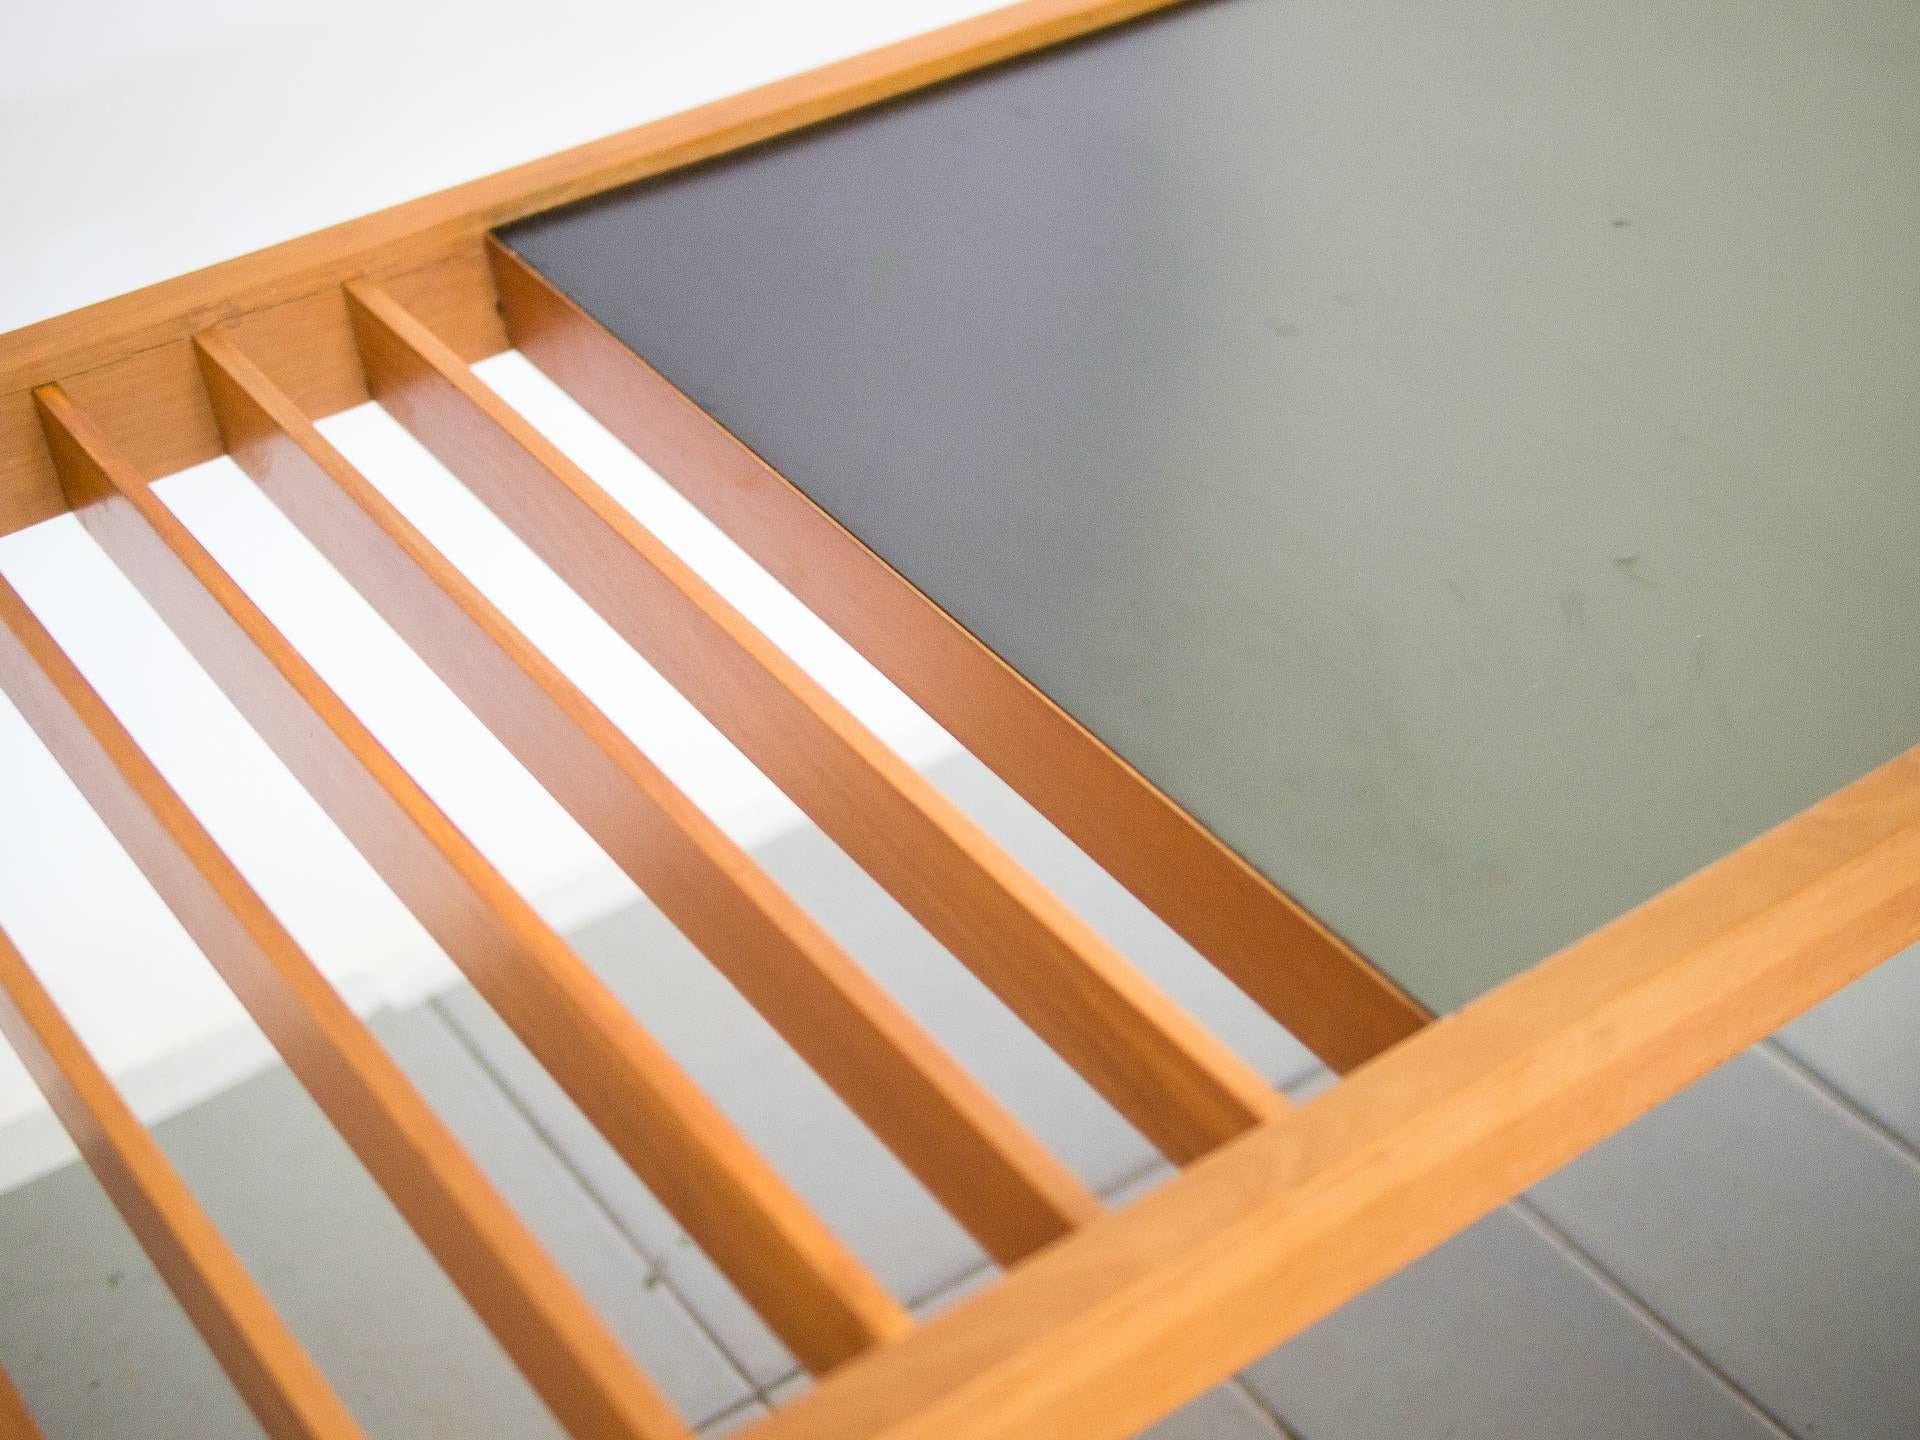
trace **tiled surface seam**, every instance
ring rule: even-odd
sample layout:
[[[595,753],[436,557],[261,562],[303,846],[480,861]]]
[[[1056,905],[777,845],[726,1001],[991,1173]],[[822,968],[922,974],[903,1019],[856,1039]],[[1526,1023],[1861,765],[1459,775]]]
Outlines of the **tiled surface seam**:
[[[1794,1433],[1722,1368],[1684,1336],[1637,1293],[1605,1268],[1523,1194],[1509,1202],[1511,1208],[1569,1261],[1589,1277],[1741,1407],[1783,1440],[1796,1440]]]
[[[1753,1047],[1756,1052],[1817,1096],[1831,1109],[1847,1122],[1868,1132],[1887,1149],[1916,1170],[1920,1170],[1920,1153],[1907,1138],[1878,1119],[1771,1035]]]
[[[693,1306],[666,1279],[656,1258],[637,1242],[615,1209],[608,1206],[593,1184],[561,1146],[556,1146],[536,1115],[527,1108],[511,1086],[498,1075],[486,1056],[436,998],[428,1002],[435,1015],[482,1071],[578,1188],[587,1201],[598,1210],[647,1268],[653,1286],[664,1292],[739,1378],[750,1393],[749,1398],[708,1416],[687,1417],[696,1430],[719,1424],[764,1397],[739,1362]]]

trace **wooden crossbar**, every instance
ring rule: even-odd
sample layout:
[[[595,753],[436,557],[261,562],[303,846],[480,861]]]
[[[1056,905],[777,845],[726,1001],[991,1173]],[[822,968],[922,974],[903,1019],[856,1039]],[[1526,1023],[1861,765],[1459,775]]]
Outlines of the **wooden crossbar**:
[[[275,1440],[352,1440],[363,1433],[194,1199],[181,1178],[86,1049],[4,931],[0,931],[0,1026],[109,1196],[262,1427]],[[0,1373],[0,1433],[38,1434],[11,1383]],[[19,601],[9,588],[0,587],[0,618],[10,626]],[[9,671],[16,652],[13,644],[0,644]]]
[[[754,1432],[763,1440],[927,1440],[961,1434],[977,1440],[1069,1433],[1079,1440],[1122,1440],[1467,1225],[1754,1041],[1920,937],[1920,748],[1899,758],[1406,1042],[1301,1108],[1223,1149],[1170,1183],[799,1400]]]
[[[353,1014],[12,588],[0,580],[0,690],[4,690],[411,1226],[559,1418],[578,1433],[662,1437],[684,1433],[672,1412],[358,1017]]]

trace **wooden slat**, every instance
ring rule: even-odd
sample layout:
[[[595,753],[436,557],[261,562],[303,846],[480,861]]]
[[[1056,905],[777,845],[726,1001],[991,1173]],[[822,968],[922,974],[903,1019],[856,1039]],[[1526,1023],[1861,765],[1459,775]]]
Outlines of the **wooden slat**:
[[[41,1440],[41,1433],[32,1417],[4,1369],[0,1369],[0,1440]]]
[[[348,287],[372,393],[661,673],[926,927],[1169,1156],[1184,1163],[1277,1112],[1283,1103],[1260,1077],[1177,1007],[1001,851],[930,784],[883,744],[471,372],[470,368],[379,287],[359,281]]]
[[[618,1435],[663,1440],[686,1433],[668,1406],[623,1351],[618,1341],[510,1209],[359,1018],[354,1015],[18,596],[0,580],[0,683],[44,743],[497,1339],[568,1430],[578,1436]]]
[[[1262,1354],[1920,936],[1920,750],[1914,750],[1401,1045],[1294,1113],[1219,1151],[1133,1206],[1111,1214],[902,1341],[810,1392],[751,1432],[759,1440],[1003,1440],[1061,1433],[1079,1440],[1118,1440]]]
[[[1098,1199],[1042,1147],[695,805],[372,486],[228,335],[213,331],[199,338],[208,386],[230,453],[285,513],[689,938],[693,940],[995,1257],[1010,1264],[1099,1213]]]
[[[345,1440],[363,1432],[208,1218],[171,1164],[92,1057],[4,932],[0,932],[0,1027],[114,1204],[266,1433],[280,1440]],[[25,1409],[0,1375],[0,1433],[10,1432],[9,1413],[24,1421]],[[10,623],[19,598],[0,581],[0,616]],[[0,641],[8,667],[23,661],[17,645]]]
[[[1430,1018],[1417,1002],[1224,844],[507,247],[493,241],[495,276],[509,335],[517,348],[693,503],[961,742],[1330,1066],[1344,1073],[1414,1032]]]
[[[267,742],[638,1175],[736,1283],[803,1363],[822,1371],[909,1327],[907,1315],[778,1177],[722,1114],[394,760],[57,386],[36,392],[74,507],[89,530]]]
[[[66,509],[60,482],[38,435],[29,390],[171,344],[183,360],[190,335],[213,325],[332,290],[356,275],[397,276],[477,253],[487,231],[516,218],[794,130],[1166,7],[1179,0],[1025,0],[664,118],[0,336],[0,534]],[[207,459],[218,452],[209,432],[189,433],[193,413],[172,407],[177,394],[121,389],[116,408],[102,417],[109,434],[139,433],[155,446],[153,453]],[[349,391],[357,383],[351,365],[312,380]]]

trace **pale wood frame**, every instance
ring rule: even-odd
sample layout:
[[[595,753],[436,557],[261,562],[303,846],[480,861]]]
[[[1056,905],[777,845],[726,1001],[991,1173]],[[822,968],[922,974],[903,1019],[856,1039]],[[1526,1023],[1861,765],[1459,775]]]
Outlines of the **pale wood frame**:
[[[1033,0],[0,337],[0,533],[73,508],[374,864],[822,1381],[754,1432],[784,1437],[1124,1436],[1265,1351],[1920,935],[1920,749],[1892,762],[1438,1024],[488,235],[498,224],[1163,8],[1166,0]],[[228,451],[994,1254],[1004,1278],[918,1328],[595,984],[148,489],[154,477]],[[1108,1214],[773,887],[315,431],[312,420],[370,398],[380,400],[1185,1171],[1147,1198]],[[576,1433],[669,1436],[685,1432],[11,591],[0,585],[0,680],[560,1418]],[[1354,1073],[1297,1110],[1134,973],[482,385],[467,364],[513,342],[1334,1068]],[[1,1018],[125,1204],[149,1207],[136,1227],[275,1434],[355,1433],[0,938]]]

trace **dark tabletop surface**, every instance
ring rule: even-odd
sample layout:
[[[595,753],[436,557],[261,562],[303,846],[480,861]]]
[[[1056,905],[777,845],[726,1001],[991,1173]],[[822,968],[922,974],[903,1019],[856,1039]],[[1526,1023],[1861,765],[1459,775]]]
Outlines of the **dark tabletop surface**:
[[[1920,8],[1900,0],[1625,0],[1597,7],[1522,0],[1224,0],[1179,11],[790,140],[514,227],[509,243],[992,647],[1433,1008],[1450,1009],[1920,739]]]

